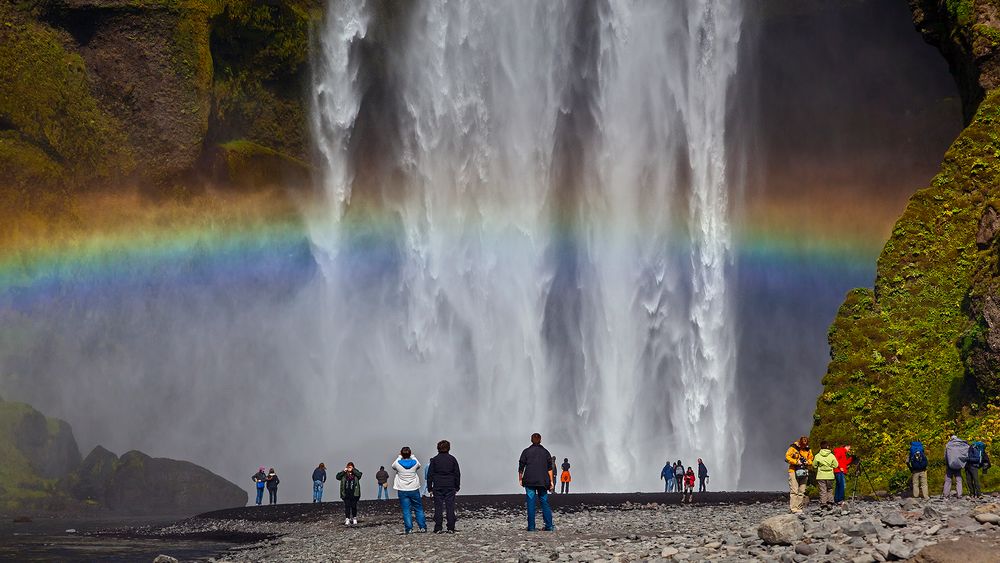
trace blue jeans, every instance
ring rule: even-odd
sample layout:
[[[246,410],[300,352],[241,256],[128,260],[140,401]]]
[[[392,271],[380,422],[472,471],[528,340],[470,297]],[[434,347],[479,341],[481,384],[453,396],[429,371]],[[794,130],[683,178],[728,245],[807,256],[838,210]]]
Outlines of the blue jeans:
[[[411,508],[415,511],[417,524],[420,530],[426,530],[426,523],[425,516],[419,489],[412,491],[397,491],[397,495],[399,499],[403,517],[405,532],[409,533],[413,529],[412,521]]]
[[[835,475],[835,483],[834,502],[837,503],[843,502],[845,497],[846,481],[845,474],[838,471]]]
[[[322,497],[323,493],[324,485],[323,481],[317,480],[313,484],[313,502],[322,502]]]
[[[387,486],[379,484],[378,487],[377,500],[382,499],[383,493],[387,501],[389,498],[389,494]]]
[[[673,492],[675,488],[675,481],[672,479],[670,479],[666,481],[666,492]]]
[[[528,531],[535,531],[535,526],[536,496],[541,504],[542,512],[545,530],[554,530],[553,518],[551,509],[548,500],[548,492],[545,488],[539,487],[525,487],[527,509]]]
[[[257,487],[256,492],[256,505],[261,505],[262,503],[264,488],[262,485],[261,487]]]

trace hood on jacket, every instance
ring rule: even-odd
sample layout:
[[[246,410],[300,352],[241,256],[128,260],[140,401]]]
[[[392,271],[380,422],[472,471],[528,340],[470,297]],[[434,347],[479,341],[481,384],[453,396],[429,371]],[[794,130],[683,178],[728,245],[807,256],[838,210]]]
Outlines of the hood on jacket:
[[[417,463],[416,459],[412,458],[401,459],[398,461],[399,465],[406,469],[410,469],[414,467]]]

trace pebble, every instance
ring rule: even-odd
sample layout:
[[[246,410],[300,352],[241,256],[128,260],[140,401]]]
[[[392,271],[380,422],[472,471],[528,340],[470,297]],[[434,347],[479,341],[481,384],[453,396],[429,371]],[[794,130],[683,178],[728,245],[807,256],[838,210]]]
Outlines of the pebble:
[[[719,506],[634,504],[628,507],[591,507],[563,512],[556,509],[556,532],[527,532],[522,530],[523,510],[494,508],[459,513],[459,533],[454,535],[412,534],[406,537],[394,534],[401,526],[397,515],[368,517],[362,526],[349,529],[330,521],[264,523],[272,538],[236,547],[216,557],[218,563],[290,560],[307,562],[336,561],[496,561],[515,563],[566,562],[699,561],[850,561],[860,563],[913,558],[923,547],[996,529],[996,512],[979,509],[986,503],[969,500],[936,498],[907,506],[916,509],[903,514],[899,509],[906,501],[853,502],[844,510],[833,513],[807,510],[800,516],[787,514],[787,503],[777,502]],[[186,533],[195,537],[206,532],[261,533],[261,522],[193,519],[150,530],[150,537],[163,536],[175,538]],[[760,532],[769,520],[794,538],[784,545],[768,542]]]

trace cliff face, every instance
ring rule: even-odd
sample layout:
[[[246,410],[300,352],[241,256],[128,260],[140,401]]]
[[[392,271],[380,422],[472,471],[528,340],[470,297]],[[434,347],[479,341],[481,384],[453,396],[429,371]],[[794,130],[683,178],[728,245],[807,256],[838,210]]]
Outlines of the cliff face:
[[[83,187],[136,183],[154,191],[179,186],[196,187],[207,181],[230,185],[240,180],[240,165],[249,160],[257,167],[254,176],[272,182],[295,183],[307,178],[305,88],[310,24],[319,14],[319,0],[27,0],[0,4],[0,193],[19,194],[14,203],[27,204],[41,192],[71,191]],[[268,155],[261,165],[254,155]]]
[[[829,331],[831,359],[814,416],[813,438],[855,444],[878,486],[896,489],[904,487],[909,475],[905,465],[909,440],[922,440],[927,447],[932,464],[932,480],[942,480],[943,444],[951,433],[991,444],[991,454],[1000,460],[1000,397],[997,384],[1000,350],[1000,312],[1000,266],[997,236],[1000,231],[1000,69],[997,57],[1000,40],[999,4],[991,0],[912,0],[911,5],[917,29],[946,56],[961,90],[968,123],[946,154],[940,171],[929,187],[918,191],[911,199],[878,260],[874,290],[856,289],[849,294]],[[985,484],[994,488],[999,481],[992,474]]]

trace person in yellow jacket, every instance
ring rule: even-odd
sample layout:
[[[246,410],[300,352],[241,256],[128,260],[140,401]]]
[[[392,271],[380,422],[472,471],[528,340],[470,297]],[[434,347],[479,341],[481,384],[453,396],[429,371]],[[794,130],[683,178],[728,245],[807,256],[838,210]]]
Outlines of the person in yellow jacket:
[[[830,508],[833,502],[833,491],[835,475],[835,469],[839,468],[839,463],[836,457],[831,450],[828,442],[822,441],[820,450],[816,455],[814,459],[814,466],[817,472],[816,476],[820,497],[820,501],[821,507]]]
[[[808,470],[813,464],[813,456],[809,448],[809,438],[803,435],[799,440],[791,444],[786,453],[785,459],[789,466],[788,473],[790,495],[789,504],[791,513],[798,513],[802,511],[808,501],[805,493],[808,477]]]

